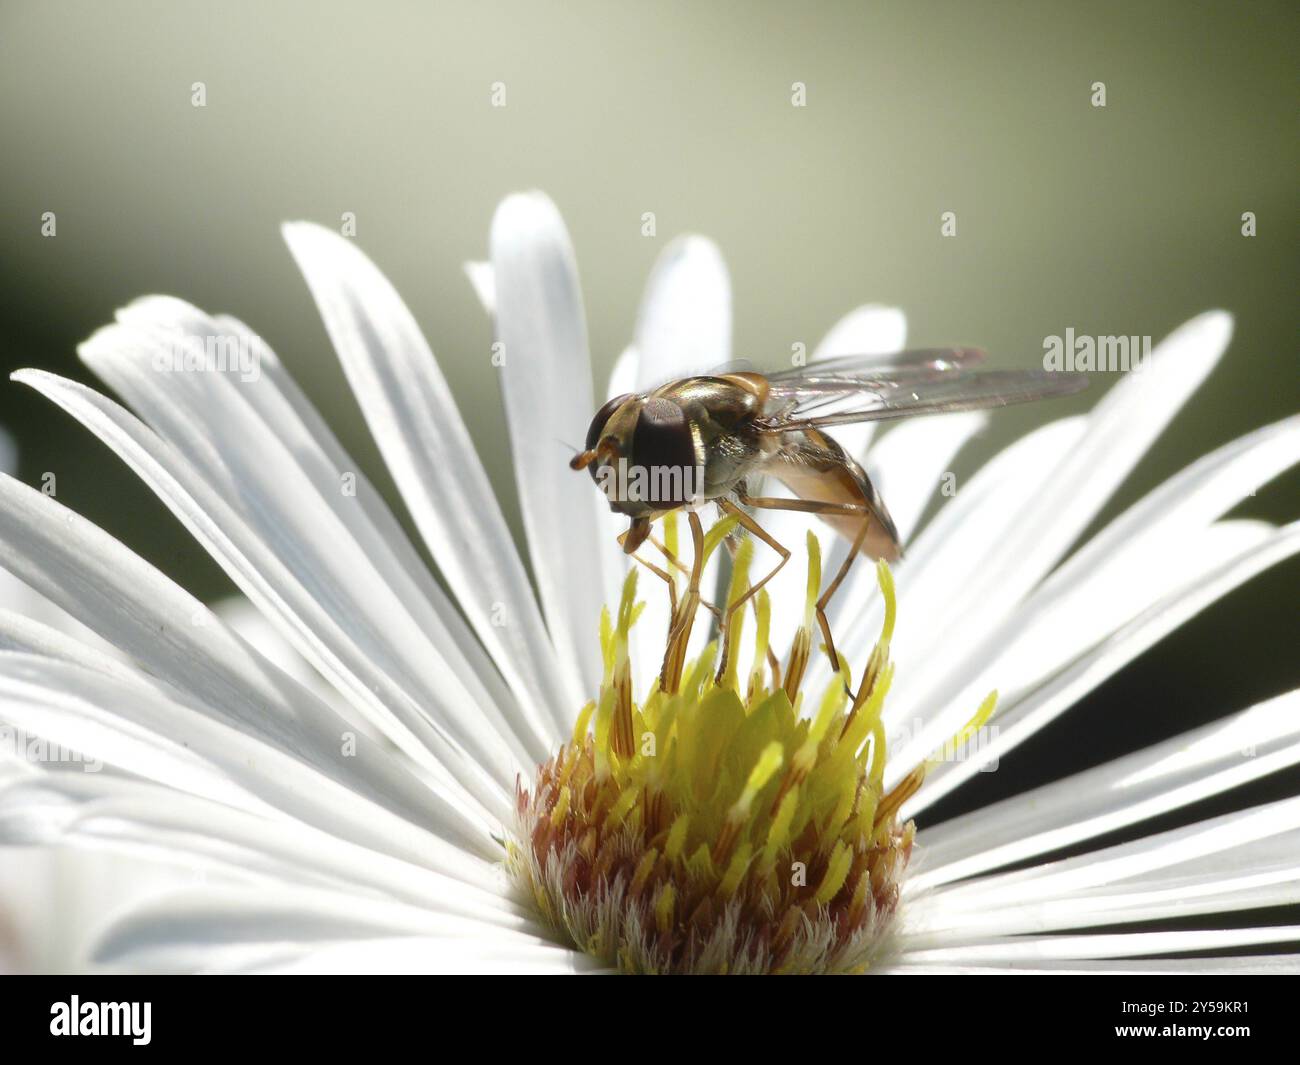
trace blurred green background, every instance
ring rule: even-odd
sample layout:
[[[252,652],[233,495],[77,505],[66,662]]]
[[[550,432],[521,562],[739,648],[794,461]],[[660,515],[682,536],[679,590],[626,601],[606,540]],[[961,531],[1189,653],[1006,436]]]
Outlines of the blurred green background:
[[[273,345],[367,469],[388,485],[308,295],[278,236],[281,220],[306,217],[336,227],[343,212],[356,212],[358,243],[382,266],[419,318],[469,421],[494,483],[511,495],[488,324],[461,272],[462,260],[484,257],[493,207],[510,190],[545,188],[564,212],[578,252],[598,376],[629,339],[643,278],[672,235],[695,230],[717,239],[733,271],[736,354],[773,366],[860,302],[885,301],[907,310],[911,342],[986,345],[998,366],[1034,366],[1050,333],[1163,334],[1201,310],[1221,305],[1237,315],[1231,353],[1122,490],[1105,518],[1213,446],[1300,409],[1296,351],[1296,45],[1300,11],[1294,3],[371,3],[367,4],[3,2],[0,6],[0,243],[0,365],[42,367],[83,378],[73,347],[131,297],[160,290],[247,320]],[[1093,762],[1275,693],[1296,682],[1295,562],[1254,581],[1150,653],[1017,759],[1031,776]],[[60,500],[101,523],[202,596],[228,590],[221,574],[106,449],[40,398],[5,380],[0,387],[0,421],[19,438],[25,480],[56,472]],[[1041,409],[1001,413],[957,465],[959,479],[1001,444],[1046,416]],[[1250,500],[1240,512],[1278,522],[1299,517],[1294,474]],[[1087,397],[1054,406],[1053,415],[1087,408],[1112,381],[1101,377]],[[940,212],[957,213],[958,236],[940,237]],[[42,212],[57,212],[57,238],[41,237]],[[506,83],[507,107],[490,106],[491,83]],[[790,106],[793,81],[807,84],[807,107]],[[1257,214],[1258,236],[1241,236],[1242,212]],[[658,236],[640,235],[644,211],[656,212]],[[1093,82],[1106,83],[1107,107],[1090,105]],[[190,105],[194,81],[206,83],[207,107]],[[980,779],[991,796],[1010,773]]]

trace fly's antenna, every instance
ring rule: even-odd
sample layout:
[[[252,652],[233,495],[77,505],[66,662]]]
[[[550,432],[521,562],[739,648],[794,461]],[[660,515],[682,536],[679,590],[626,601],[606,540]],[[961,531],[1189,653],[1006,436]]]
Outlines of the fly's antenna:
[[[621,450],[615,440],[611,437],[606,437],[601,440],[594,449],[584,450],[580,452],[571,459],[569,465],[572,470],[583,470],[594,461],[618,457]]]

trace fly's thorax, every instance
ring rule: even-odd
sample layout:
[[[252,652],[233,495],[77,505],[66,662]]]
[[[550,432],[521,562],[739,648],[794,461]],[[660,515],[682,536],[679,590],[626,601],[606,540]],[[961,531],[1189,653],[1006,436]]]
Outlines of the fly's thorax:
[[[704,496],[711,499],[731,494],[743,480],[754,473],[764,453],[762,436],[751,429],[745,428],[740,431],[716,435],[705,444],[705,459],[703,469]]]
[[[761,413],[765,391],[762,376],[755,374],[731,374],[688,378],[665,386],[655,393],[680,404],[700,440],[702,484],[701,497],[715,498],[729,494],[752,469],[761,452],[759,435],[754,428],[754,418]]]

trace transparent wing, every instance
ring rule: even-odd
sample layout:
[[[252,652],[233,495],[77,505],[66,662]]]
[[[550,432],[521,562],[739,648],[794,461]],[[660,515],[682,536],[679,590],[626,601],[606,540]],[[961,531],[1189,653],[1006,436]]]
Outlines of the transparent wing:
[[[980,348],[933,348],[910,350],[886,354],[851,354],[832,357],[766,375],[770,380],[779,382],[810,381],[841,381],[883,375],[917,373],[924,374],[948,372],[956,368],[969,368],[983,360],[986,353]]]
[[[886,374],[901,374],[906,373],[927,374],[975,365],[986,356],[984,350],[973,348],[936,348],[911,350],[884,354],[847,354],[820,360],[804,365],[771,372],[760,369],[748,359],[738,358],[701,372],[708,376],[719,376],[730,373],[760,372],[770,381],[790,385],[799,382],[810,387],[822,382],[831,387],[841,386],[847,381]]]
[[[978,360],[939,360],[929,352],[915,361],[882,369],[856,370],[844,368],[828,373],[819,364],[769,377],[770,387],[767,410],[760,423],[765,429],[780,430],[815,428],[920,415],[993,408],[1075,393],[1088,385],[1084,374],[1035,370],[984,371],[965,368]]]

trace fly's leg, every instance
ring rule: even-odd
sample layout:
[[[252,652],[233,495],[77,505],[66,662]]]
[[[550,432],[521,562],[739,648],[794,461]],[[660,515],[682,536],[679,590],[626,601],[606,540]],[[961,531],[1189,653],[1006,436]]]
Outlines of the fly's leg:
[[[781,665],[769,642],[766,652],[766,661],[772,675],[773,690],[781,686]],[[738,550],[729,536],[724,542],[729,554],[734,562]],[[724,621],[721,613],[715,610],[715,618],[718,622],[720,633],[722,632]],[[754,603],[756,625],[758,621],[758,610],[757,599]],[[723,633],[723,654],[726,654],[727,644]]]
[[[758,538],[782,557],[774,568],[727,607],[722,624],[720,640],[722,645],[718,675],[719,679],[725,675],[727,664],[728,634],[734,615],[768,583],[784,566],[791,556],[790,551],[769,534],[749,515],[725,498],[720,498],[715,501],[724,512],[735,517],[739,525]]]
[[[834,578],[815,604],[815,611],[819,625],[826,643],[827,651],[833,671],[840,673],[839,657],[835,647],[826,611],[826,607],[834,594],[846,577],[856,558],[869,530],[869,521],[864,520],[848,554],[842,562]]]
[[[757,508],[794,511],[819,515],[860,516],[864,519],[850,551],[842,563],[834,578],[815,604],[815,612],[826,646],[832,669],[838,674],[841,668],[838,654],[835,647],[826,611],[826,607],[850,570],[870,527],[870,509],[864,505],[764,497],[751,497],[742,489],[736,494],[742,503]]]
[[[630,557],[662,580],[667,584],[670,598],[670,615],[675,615],[677,610],[677,584],[670,573],[634,552]],[[673,569],[689,578],[691,571],[660,539],[651,534],[648,538],[653,546],[660,551]],[[700,605],[707,609],[721,625],[722,615],[720,608],[708,601],[701,599]],[[627,535],[625,532],[618,537],[617,541],[621,546]]]
[[[705,536],[698,514],[688,510],[688,518],[693,542],[694,556],[686,593],[678,603],[672,619],[660,677],[660,689],[666,693],[675,693],[679,688],[695,614],[700,602],[700,588],[704,559]]]
[[[673,569],[689,577],[691,571],[663,542],[652,534],[649,539],[665,558]],[[721,610],[714,604],[701,598],[700,604],[712,614],[721,625],[722,617]],[[670,605],[675,611],[676,603],[676,590],[674,581],[670,596]]]
[[[648,560],[641,558],[639,554],[632,554],[632,559],[661,579],[667,584],[670,600],[670,613],[675,613],[677,604],[676,583],[671,574]]]

